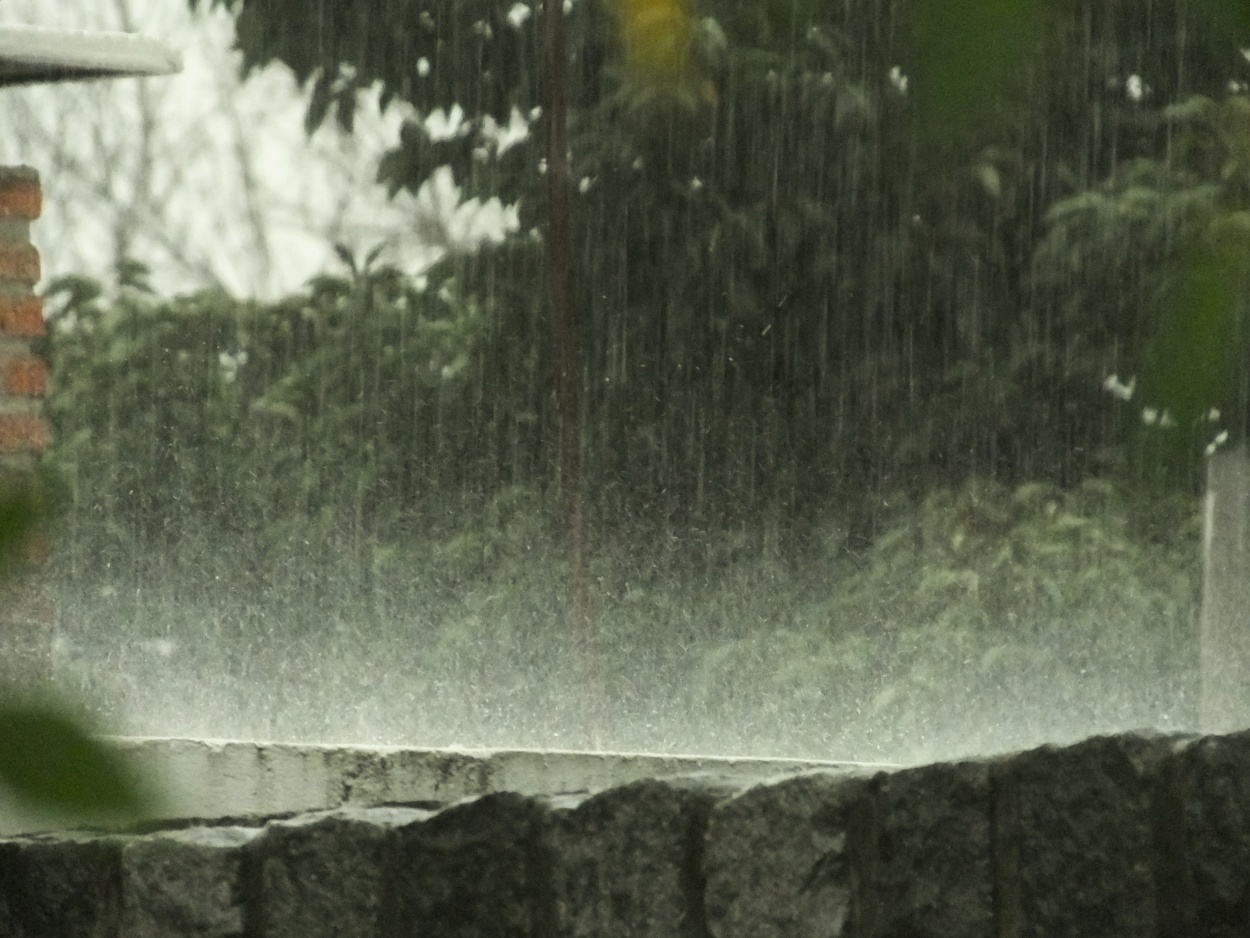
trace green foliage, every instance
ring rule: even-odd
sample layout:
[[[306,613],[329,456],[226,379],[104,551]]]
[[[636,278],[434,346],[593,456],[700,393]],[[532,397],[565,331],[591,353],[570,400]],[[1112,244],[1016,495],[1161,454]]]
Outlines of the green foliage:
[[[1245,362],[1244,289],[1250,268],[1250,214],[1243,211],[1224,216],[1207,241],[1177,259],[1164,290],[1159,331],[1149,349],[1144,375],[1145,391],[1185,428],[1200,424],[1214,405],[1234,406],[1233,415],[1245,418],[1235,403],[1246,382]]]
[[[703,658],[698,685],[703,696],[718,698],[738,686],[796,709],[829,697],[861,701],[840,731],[847,738],[873,737],[884,754],[909,745],[939,753],[963,733],[962,745],[975,751],[1003,732],[1003,718],[1042,696],[1054,710],[1039,719],[1053,737],[1070,733],[1097,699],[1107,700],[1101,721],[1159,720],[1156,699],[1169,700],[1162,718],[1187,725],[1194,702],[1184,689],[1192,685],[1196,664],[1193,640],[1200,571],[1196,504],[1183,498],[1133,507],[1122,488],[1092,478],[1072,491],[1032,482],[1013,489],[977,480],[958,489],[933,491],[918,504],[898,508],[894,521],[858,564],[837,567],[827,585],[780,627],[748,632]]]
[[[784,490],[788,506],[832,497],[852,506],[878,485],[924,488],[986,472],[1010,483],[1042,478],[1065,486],[1115,469],[1128,427],[1098,388],[1109,373],[1125,370],[1124,349],[1143,349],[1160,332],[1158,318],[1141,313],[1158,296],[1155,274],[1182,217],[1213,197],[1209,179],[1176,177],[1160,111],[1193,93],[1217,96],[1239,67],[1235,44],[1203,14],[1123,3],[968,0],[953,14],[948,4],[740,3],[709,0],[692,9],[691,54],[708,89],[681,102],[640,98],[621,68],[618,26],[609,4],[580,3],[567,15],[572,176],[576,183],[577,309],[586,337],[585,470],[606,517],[666,494],[662,514],[770,513]],[[540,10],[515,25],[509,0],[399,4],[351,0],[314,15],[280,0],[231,0],[246,68],[279,59],[310,83],[310,128],[333,113],[349,121],[357,88],[375,81],[425,114],[459,104],[467,111],[463,135],[437,140],[412,121],[378,171],[390,188],[415,190],[437,166],[449,165],[468,196],[495,196],[520,206],[522,234],[501,249],[455,262],[457,283],[491,324],[481,351],[480,392],[495,403],[490,432],[511,454],[525,454],[520,481],[540,481],[558,433],[548,397],[552,370],[540,246],[527,232],[544,228],[540,127],[501,154],[485,131],[541,106]],[[1124,94],[1129,62],[1148,91],[1136,102]],[[871,537],[876,512],[865,508],[855,526]],[[939,147],[916,146],[929,131]]]
[[[1124,494],[1105,481],[1090,479],[1067,491],[1044,483],[1027,483],[1012,490],[998,484],[975,481],[958,490],[933,491],[905,518],[880,537],[839,598],[840,613],[889,630],[895,615],[1014,640],[1037,638],[1033,630],[1048,622],[1072,629],[1075,617],[1087,620],[1092,628],[1112,631],[1176,617],[1178,599],[1192,583],[1200,562],[1196,552],[1188,549],[1198,532],[1193,503],[1152,504],[1150,513],[1178,524],[1176,537],[1153,545],[1124,501]],[[1172,636],[1180,641],[1189,622],[1172,622]]]
[[[81,715],[48,700],[26,701],[7,696],[0,705],[0,784],[30,806],[53,810],[75,818],[133,820],[154,807],[156,801],[122,756],[85,732]]]
[[[1250,201],[1250,99],[1236,91],[1217,100],[1196,94],[1145,116],[1147,123],[1169,132],[1167,153],[1126,160],[1097,186],[1056,202],[1047,213],[1048,231],[1036,254],[1039,284],[1062,298],[1063,315],[1091,338],[1103,337],[1132,350],[1133,363],[1142,377],[1141,403],[1170,415],[1179,432],[1144,431],[1177,462],[1192,461],[1208,441],[1203,416],[1214,407],[1239,437],[1247,430],[1244,390],[1249,379],[1245,355],[1245,291]]]
[[[916,117],[923,135],[942,138],[948,144],[979,134],[989,115],[1000,113],[1004,104],[1026,87],[1042,45],[1047,3],[1036,0],[913,0],[909,10],[910,41],[907,59],[909,86],[917,99]]]
[[[8,688],[0,688],[0,786],[27,804],[75,818],[133,820],[155,803],[121,757],[85,732],[81,714],[45,698],[25,699]],[[0,496],[0,573],[8,575],[25,566],[30,556],[33,538],[47,515],[43,486],[28,478],[24,483],[11,478]],[[6,653],[17,654],[11,646]]]
[[[317,521],[327,530],[348,522],[358,527],[384,517],[397,504],[416,505],[433,496],[436,484],[473,476],[474,465],[457,463],[475,429],[442,424],[441,410],[467,408],[477,370],[471,367],[485,323],[473,304],[455,300],[451,282],[421,292],[389,269],[363,270],[352,278],[318,277],[304,294],[267,307],[210,293],[167,302],[130,289],[108,304],[76,283],[49,285],[56,392],[48,407],[58,443],[54,456],[74,498],[72,553],[125,555],[141,544],[175,546],[184,535],[186,519],[211,519],[222,536],[241,537],[260,550],[286,543],[294,519]]]
[[[9,572],[17,565],[25,561],[31,538],[41,514],[43,498],[39,487],[29,482],[23,483],[11,479],[0,492],[0,571]]]
[[[878,538],[860,554],[837,507],[809,507],[807,548],[795,552],[795,529],[783,519],[672,526],[657,540],[655,518],[597,526],[589,549],[601,699],[590,701],[572,671],[578,653],[568,626],[568,572],[551,500],[538,485],[488,480],[490,440],[430,454],[426,434],[451,433],[448,414],[474,413],[453,393],[428,412],[409,409],[392,425],[393,398],[357,394],[322,371],[368,377],[390,362],[382,336],[398,310],[380,304],[269,358],[252,343],[304,309],[299,320],[379,300],[359,283],[331,279],[282,304],[235,304],[252,353],[230,380],[202,381],[193,415],[201,448],[162,478],[142,464],[160,451],[145,445],[143,420],[85,430],[84,418],[118,421],[122,404],[142,408],[131,380],[147,388],[155,362],[135,344],[130,361],[109,361],[114,338],[169,317],[195,354],[165,353],[187,376],[223,371],[219,350],[238,350],[236,331],[212,327],[223,344],[185,338],[195,321],[174,319],[176,309],[204,310],[205,297],[171,302],[123,296],[95,331],[58,326],[54,347],[108,363],[94,398],[118,397],[105,407],[70,380],[58,381],[55,408],[68,455],[60,461],[78,479],[58,563],[69,640],[84,647],[78,679],[112,717],[129,701],[160,714],[180,711],[188,692],[201,701],[198,733],[524,745],[588,745],[581,731],[586,706],[607,707],[613,745],[691,747],[744,752],[907,758],[1019,739],[1001,718],[1051,700],[1048,730],[1061,737],[1090,712],[1122,724],[1186,725],[1199,554],[1194,502],[1138,498],[1121,484],[1094,480],[1066,489],[1044,482],[1009,487],[990,481],[884,497]],[[482,338],[474,328],[431,327],[407,331],[400,372],[421,366],[424,376],[406,392],[481,384],[473,353],[464,373],[445,379],[441,369]],[[191,498],[205,466],[216,467],[218,492],[251,492],[235,504]],[[112,501],[111,530],[100,510],[121,477],[154,485],[144,498]],[[428,326],[452,314],[449,301],[417,292]],[[348,709],[319,704],[338,680],[352,687]],[[141,651],[159,640],[180,648],[170,660]],[[407,490],[403,466],[427,467]],[[266,716],[242,707],[264,694]],[[305,490],[299,466],[320,481]]]
[[[830,750],[836,720],[897,747],[926,709],[1001,712],[1024,706],[1026,678],[1078,709],[1110,667],[1145,675],[1181,701],[1196,553],[1190,528],[1146,532],[1120,478],[1127,421],[1099,388],[1125,354],[1160,335],[1158,273],[1191,234],[1200,241],[1239,202],[1237,114],[1199,106],[1166,111],[1196,93],[1215,101],[1240,65],[1229,39],[1169,4],[991,2],[914,5],[709,1],[696,8],[691,52],[709,88],[677,98],[641,95],[619,65],[614,22],[603,4],[577,3],[568,18],[570,124],[579,318],[586,338],[583,459],[594,539],[590,553],[606,695],[627,710],[648,675],[671,678],[682,714],[785,716],[808,751]],[[462,105],[466,132],[439,140],[413,120],[378,170],[390,190],[416,190],[435,168],[449,165],[467,195],[519,203],[522,233],[495,249],[443,261],[421,291],[397,272],[345,257],[351,276],[319,278],[297,297],[267,306],[208,295],[165,302],[130,288],[114,301],[67,281],[55,335],[57,450],[74,492],[67,565],[83,594],[84,628],[140,620],[151,638],[202,627],[229,649],[221,674],[261,673],[280,710],[317,710],[286,673],[323,667],[302,642],[324,635],[336,654],[365,641],[413,680],[375,703],[419,712],[454,675],[480,688],[480,714],[496,725],[522,701],[556,716],[578,707],[547,693],[572,655],[564,560],[550,531],[557,429],[542,247],[544,192],[540,125],[501,154],[486,131],[540,107],[540,17],[510,22],[511,0],[348,1],[314,9],[285,0],[220,0],[236,14],[245,68],[283,60],[309,88],[308,128],[333,117],[350,127],[359,89],[375,82],[425,116]],[[1227,333],[1219,311],[1174,334],[1205,354]],[[974,111],[976,134],[918,147],[918,133],[941,122],[966,129]],[[1217,294],[1231,267],[1215,265],[1191,306]],[[984,693],[975,707],[947,689],[954,673]],[[821,554],[823,527],[844,528],[836,554]],[[192,614],[186,597],[214,597],[211,614]],[[1160,360],[1190,354],[1165,338]],[[1153,712],[1138,694],[1121,715]],[[1143,90],[1127,96],[1129,62]]]

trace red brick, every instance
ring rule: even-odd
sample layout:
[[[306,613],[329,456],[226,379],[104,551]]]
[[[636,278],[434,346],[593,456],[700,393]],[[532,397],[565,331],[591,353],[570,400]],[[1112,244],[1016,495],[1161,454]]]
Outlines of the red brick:
[[[36,172],[23,167],[2,167],[0,171],[0,217],[16,217],[34,220],[41,214],[42,202],[41,190]]]
[[[0,279],[14,280],[32,286],[39,281],[41,274],[39,253],[32,245],[12,242],[0,242]]]
[[[35,296],[0,296],[0,335],[31,337],[42,336],[46,330],[43,314],[42,298]]]
[[[0,388],[6,394],[24,397],[44,397],[47,391],[47,365],[42,359],[34,356],[8,357],[0,358]]]
[[[47,426],[41,416],[10,415],[0,415],[0,453],[24,452],[43,453],[49,445],[49,436]]]

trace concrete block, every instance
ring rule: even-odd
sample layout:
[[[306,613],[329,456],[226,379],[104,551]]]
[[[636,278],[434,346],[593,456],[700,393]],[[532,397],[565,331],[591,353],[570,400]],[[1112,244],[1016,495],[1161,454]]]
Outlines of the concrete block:
[[[121,884],[121,838],[71,834],[29,838],[0,842],[0,938],[96,938],[114,935],[119,919]]]
[[[378,934],[378,920],[385,887],[389,840],[395,830],[407,824],[416,824],[430,816],[429,812],[399,808],[345,808],[327,812],[318,812],[268,824],[251,846],[253,891],[248,908],[249,934],[265,938],[369,938]]]
[[[121,853],[122,908],[119,938],[228,938],[244,934],[244,894],[243,883],[245,846],[261,832],[256,828],[214,827],[161,832],[126,840]]]
[[[582,798],[554,802],[547,834],[556,920],[555,934],[564,938],[702,938],[706,935],[703,906],[703,857],[707,817],[713,805],[737,792],[742,786],[716,779],[695,777],[690,779],[644,780]]]
[[[423,822],[396,829],[389,866],[389,881],[380,934],[389,938],[550,938],[554,925],[548,861],[541,841],[548,814],[547,805],[535,798],[509,793],[493,793],[449,807]]]
[[[995,851],[1001,938],[1053,938],[1057,936],[1100,938],[1134,938],[1160,934],[1162,921],[1157,900],[1156,801],[1162,769],[1174,746],[1168,737],[1127,734],[1113,737],[1096,737],[1066,748],[1048,746],[1004,760],[995,767]]]
[[[1209,737],[1194,741],[1177,753],[1178,777],[1184,832],[1182,850],[1187,860],[1182,886],[1193,896],[1189,934],[1211,938],[1243,938],[1250,933],[1250,731],[1222,737]]]
[[[853,889],[856,885],[853,870],[864,808],[868,798],[867,778],[820,773],[803,775],[749,789],[713,808],[709,817],[705,858],[706,895],[705,909],[708,931],[715,938],[836,938],[849,933]]]
[[[874,793],[862,873],[865,879],[856,934],[878,938],[995,938],[994,891],[991,845],[991,789],[989,767],[984,763],[966,762],[955,764],[940,764],[876,776],[872,786]]]

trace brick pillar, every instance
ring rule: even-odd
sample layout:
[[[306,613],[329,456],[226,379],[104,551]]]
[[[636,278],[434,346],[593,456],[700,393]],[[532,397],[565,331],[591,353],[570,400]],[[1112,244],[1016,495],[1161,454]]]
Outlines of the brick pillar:
[[[26,490],[35,483],[36,467],[50,440],[43,407],[47,384],[47,365],[33,346],[45,333],[41,299],[33,291],[40,277],[40,258],[30,241],[30,223],[40,215],[42,198],[38,175],[31,167],[0,167],[0,494]],[[0,572],[0,689],[28,684],[44,675],[54,614],[46,578],[46,542],[38,536],[18,563],[10,560]]]

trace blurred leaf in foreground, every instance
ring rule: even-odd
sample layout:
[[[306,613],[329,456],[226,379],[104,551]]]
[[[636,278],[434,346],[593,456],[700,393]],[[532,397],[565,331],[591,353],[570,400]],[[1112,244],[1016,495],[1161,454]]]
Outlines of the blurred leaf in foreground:
[[[639,101],[674,100],[692,104],[712,101],[715,93],[695,63],[695,48],[698,43],[697,29],[687,0],[613,0],[626,84]]]
[[[917,115],[926,136],[959,139],[972,130],[985,125],[986,117],[1023,76],[1042,48],[1042,4],[1037,0],[916,0],[908,34],[910,52],[905,68],[908,73],[908,92],[917,104]]]
[[[77,818],[113,821],[135,820],[150,799],[138,779],[131,774],[121,756],[90,735],[68,709],[47,699],[21,699],[6,691],[0,693],[0,785],[29,806]],[[6,479],[0,492],[0,573],[11,573],[31,559],[35,535],[45,514],[44,488],[36,479]]]
[[[1222,213],[1189,251],[1180,253],[1164,291],[1157,335],[1148,351],[1144,376],[1145,396],[1181,428],[1191,427],[1213,406],[1230,403],[1230,389],[1237,378],[1243,378],[1245,350],[1244,307],[1245,284],[1250,271],[1250,212],[1238,211]],[[1178,435],[1175,444],[1186,447],[1190,441],[1187,433]]]
[[[624,55],[629,67],[635,71],[648,74],[657,80],[671,80],[679,76],[685,67],[691,28],[690,16],[684,0],[616,0]]]
[[[22,701],[7,699],[0,702],[0,784],[30,806],[78,817],[100,818],[116,821],[135,820],[151,800],[121,755],[88,734],[61,706],[48,701]]]
[[[1230,41],[1243,43],[1250,34],[1250,3],[1245,0],[1199,0],[1196,7],[1200,12],[1211,19],[1219,30],[1229,37]]]
[[[41,513],[42,500],[38,489],[32,484],[19,484],[9,483],[0,492],[0,571],[8,572],[28,557],[30,540]]]

